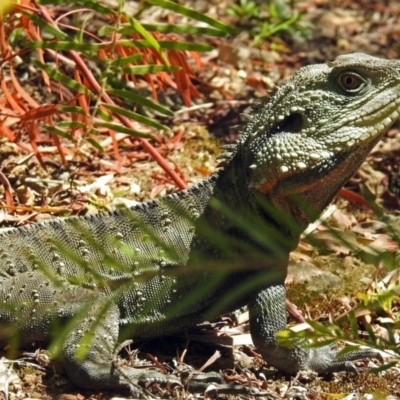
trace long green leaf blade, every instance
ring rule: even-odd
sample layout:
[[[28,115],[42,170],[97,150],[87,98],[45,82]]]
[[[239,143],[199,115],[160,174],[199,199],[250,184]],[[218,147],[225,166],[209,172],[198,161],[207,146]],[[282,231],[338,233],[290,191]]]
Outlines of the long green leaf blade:
[[[55,134],[59,136],[67,139],[74,143],[75,139],[70,133],[69,133],[62,129],[58,128],[54,126],[51,126],[47,124],[43,124],[43,128],[47,130],[47,131]]]
[[[235,34],[237,33],[235,29],[219,21],[200,13],[180,5],[170,1],[166,0],[146,0],[147,3],[161,7],[189,17],[194,19],[205,23],[228,34]]]
[[[171,33],[184,34],[207,35],[217,37],[222,37],[227,36],[225,32],[213,28],[188,25],[178,24],[166,24],[162,23],[152,24],[147,23],[142,25],[149,31],[153,31],[161,33]],[[124,33],[124,28],[122,28],[120,33]]]
[[[89,117],[89,116],[82,108],[77,106],[62,105],[58,107],[61,112],[72,113],[76,113]]]
[[[94,147],[99,150],[99,151],[104,152],[104,148],[102,147],[100,143],[99,143],[95,140],[91,138],[87,138],[86,140]]]
[[[174,42],[170,41],[160,40],[159,43],[161,48],[171,50],[176,50],[206,52],[213,50],[213,47],[209,45],[196,43],[178,42],[179,41]],[[148,43],[144,40],[121,40],[116,43],[119,45],[127,47],[140,48],[149,48]]]
[[[28,47],[34,48],[51,49],[55,50],[68,51],[73,50],[81,52],[88,51],[98,51],[103,48],[108,48],[110,44],[104,43],[81,43],[71,40],[69,41],[63,41],[51,42],[47,41],[23,42]]]
[[[152,34],[145,29],[137,20],[133,18],[129,18],[129,17],[125,15],[130,23],[133,29],[138,33],[146,40],[150,47],[157,51],[163,60],[166,65],[169,65],[169,61],[165,53],[163,52],[161,47],[159,43]]]
[[[116,132],[125,133],[132,136],[137,137],[152,139],[153,135],[147,133],[134,130],[118,124],[105,122],[97,122],[96,125],[97,126],[110,129],[116,131]]]
[[[141,60],[143,56],[142,54],[134,54],[127,57],[122,57],[114,60],[110,62],[110,68],[117,67],[121,67],[125,65],[137,62]]]
[[[145,98],[130,91],[119,89],[107,89],[107,93],[113,95],[120,97],[134,104],[140,105],[148,107],[168,116],[174,116],[173,112],[167,108],[149,99]]]
[[[61,40],[65,40],[69,38],[67,34],[61,31],[52,25],[48,23],[36,15],[34,14],[28,13],[24,13],[26,16],[38,26],[48,33],[52,35],[56,38]],[[32,42],[27,42],[30,43]]]
[[[54,68],[48,65],[42,63],[37,60],[33,60],[34,64],[38,67],[42,69],[50,76],[54,79],[61,82],[63,84],[71,89],[75,90],[83,94],[88,95],[92,95],[92,93],[84,86],[75,81]]]
[[[105,103],[102,103],[103,106],[111,111],[115,113],[120,114],[130,119],[132,119],[144,124],[151,126],[157,129],[163,130],[167,130],[170,129],[166,126],[148,117],[141,115],[129,110],[116,106]]]
[[[141,65],[122,68],[122,72],[125,73],[139,75],[156,73],[159,72],[169,72],[176,71],[182,69],[178,66],[160,65],[158,64],[154,65],[148,64],[150,65]]]
[[[114,14],[115,12],[112,8],[101,5],[98,1],[88,0],[75,0],[71,3],[76,7],[77,5],[81,5],[86,8],[90,8],[90,9],[98,12],[104,14]],[[41,0],[40,3],[41,5],[45,5],[66,4],[65,0]]]

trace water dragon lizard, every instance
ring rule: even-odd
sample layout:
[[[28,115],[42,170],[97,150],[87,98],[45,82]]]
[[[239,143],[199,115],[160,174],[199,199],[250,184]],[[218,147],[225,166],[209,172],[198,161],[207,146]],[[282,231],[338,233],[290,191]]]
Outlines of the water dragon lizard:
[[[240,139],[229,145],[220,169],[206,180],[186,190],[129,208],[93,215],[52,220],[10,230],[0,234],[0,319],[2,340],[17,333],[21,341],[49,340],[56,334],[61,345],[67,375],[76,385],[88,388],[122,389],[131,387],[129,381],[137,385],[174,380],[158,372],[122,366],[122,374],[111,362],[117,344],[124,338],[140,339],[162,335],[188,327],[245,305],[249,306],[251,333],[255,346],[269,364],[289,373],[309,369],[321,373],[355,369],[352,360],[376,356],[375,350],[361,349],[337,358],[335,347],[307,348],[301,345],[286,349],[278,345],[275,333],[286,327],[285,281],[289,253],[296,247],[302,230],[320,214],[360,165],[377,142],[400,116],[400,61],[375,58],[361,53],[338,56],[335,61],[303,67],[268,100],[262,102],[243,127]]]

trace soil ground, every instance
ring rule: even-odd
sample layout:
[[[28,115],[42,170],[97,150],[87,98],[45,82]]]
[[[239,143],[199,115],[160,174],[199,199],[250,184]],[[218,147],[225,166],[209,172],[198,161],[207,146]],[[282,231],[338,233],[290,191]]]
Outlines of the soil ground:
[[[184,109],[179,95],[171,91],[164,92],[162,100],[176,112],[174,117],[162,122],[171,127],[171,131],[158,136],[155,146],[184,177],[188,185],[194,184],[215,171],[219,145],[234,139],[238,134],[234,126],[242,122],[240,112],[246,111],[256,99],[262,97],[286,80],[301,66],[334,59],[338,54],[358,52],[389,58],[400,58],[400,6],[399,1],[309,0],[296,2],[296,8],[303,12],[302,23],[313,23],[314,29],[306,28],[311,37],[296,41],[288,34],[265,39],[259,47],[254,46],[250,25],[235,38],[212,40],[215,51],[202,56],[203,68],[197,72],[196,83],[202,97],[189,109]],[[117,164],[111,142],[105,136],[102,143],[105,150],[102,154],[89,145],[84,145],[69,158],[68,166],[64,166],[51,141],[45,138],[39,144],[44,156],[46,171],[33,156],[27,156],[23,146],[3,141],[0,145],[3,173],[9,180],[17,207],[17,212],[1,212],[3,226],[17,226],[58,216],[83,214],[111,209],[123,203],[148,200],[176,190],[176,186],[134,140],[123,140],[120,144],[121,161]],[[337,199],[327,223],[355,244],[357,251],[351,250],[321,227],[303,241],[292,255],[292,267],[288,278],[289,296],[307,318],[323,321],[339,316],[359,301],[359,293],[376,277],[382,278],[386,275],[365,247],[367,241],[380,249],[388,249],[395,264],[398,245],[387,232],[383,231],[379,217],[347,193]],[[246,384],[249,380],[270,398],[317,399],[379,399],[400,398],[400,378],[398,367],[376,375],[365,372],[358,374],[339,373],[327,378],[304,374],[294,377],[287,377],[263,364],[251,346],[218,346],[213,343],[188,342],[179,336],[146,343],[140,347],[142,353],[156,355],[159,360],[167,362],[186,350],[185,364],[199,368],[219,349],[221,356],[210,368],[223,371],[227,381]],[[399,208],[400,132],[395,125],[346,187],[358,195],[362,185],[367,186],[387,215],[397,222]],[[79,390],[69,382],[59,365],[47,362],[46,353],[26,353],[15,364],[20,379],[8,387],[10,398],[71,399],[106,399],[121,394]],[[231,1],[189,2],[185,4],[227,22],[238,23],[238,19],[225,14]],[[234,318],[229,316],[216,323],[197,328],[211,336],[222,330],[232,325]],[[52,98],[28,78],[25,85],[39,102],[52,103]],[[374,314],[367,314],[364,322],[384,331]],[[248,325],[244,322],[236,328],[238,333],[248,333]],[[398,303],[391,304],[391,316],[396,315]],[[177,393],[174,397],[193,397],[187,393]],[[368,363],[359,363],[360,369],[366,371]],[[21,143],[29,143],[28,137],[21,137]],[[25,65],[24,70],[29,71],[31,66]],[[262,369],[265,379],[259,377]],[[158,396],[169,397],[166,392]]]

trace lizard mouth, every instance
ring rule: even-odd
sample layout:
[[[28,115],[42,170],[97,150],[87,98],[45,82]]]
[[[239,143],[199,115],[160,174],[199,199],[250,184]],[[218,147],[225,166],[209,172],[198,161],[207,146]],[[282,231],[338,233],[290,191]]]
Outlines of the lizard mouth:
[[[377,118],[376,113],[373,109],[370,114],[363,117],[355,121],[356,126],[360,127],[365,126],[369,128],[368,131],[370,133],[369,137],[373,137],[382,133],[391,127],[395,121],[399,118],[400,114],[400,97],[393,101],[393,106],[389,102],[387,109],[382,110],[379,114],[379,118]],[[382,116],[382,114],[386,114],[386,116]],[[361,141],[364,137],[360,137]]]
[[[400,97],[398,93],[392,92],[373,101],[368,103],[359,109],[357,115],[348,119],[340,120],[341,127],[337,129],[334,140],[339,144],[343,144],[345,148],[350,148],[354,145],[361,142],[367,142],[374,139],[387,131],[400,116]],[[354,130],[348,133],[349,127],[353,126]]]

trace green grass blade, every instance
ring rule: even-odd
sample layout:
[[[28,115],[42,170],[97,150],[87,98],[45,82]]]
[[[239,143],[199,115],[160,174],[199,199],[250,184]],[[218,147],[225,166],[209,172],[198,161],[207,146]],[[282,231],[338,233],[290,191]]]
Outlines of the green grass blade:
[[[75,81],[49,65],[43,64],[37,60],[32,60],[33,63],[39,68],[45,71],[49,76],[58,81],[69,88],[83,94],[88,95],[92,95],[92,93],[84,86]]]
[[[104,43],[81,43],[71,40],[67,41],[63,41],[51,42],[47,41],[23,42],[28,47],[34,48],[51,49],[55,50],[64,51],[73,50],[81,52],[90,51],[94,51],[96,52],[103,48],[108,48],[110,44]]]
[[[46,125],[48,124],[44,124],[42,125],[44,129],[51,133],[53,133],[61,137],[65,138],[70,141],[73,142],[75,141],[74,137],[69,133],[62,129],[58,128],[54,126]]]
[[[69,38],[67,34],[61,31],[52,25],[48,23],[39,17],[37,15],[28,13],[24,13],[32,22],[42,29],[56,38],[60,40],[68,40]],[[31,43],[33,42],[29,42],[27,43]]]
[[[157,129],[164,130],[170,129],[166,126],[148,117],[141,115],[129,110],[116,106],[105,103],[102,103],[103,106],[113,112],[124,116],[130,119],[132,119],[144,124],[151,126]]]
[[[100,152],[104,152],[104,148],[95,140],[91,138],[87,138],[86,140],[94,147],[100,151]]]
[[[141,132],[131,129],[119,124],[104,122],[97,122],[95,125],[99,127],[107,128],[116,131],[116,132],[125,133],[132,136],[137,137],[149,139],[153,139],[153,135],[147,133]]]
[[[190,9],[167,0],[146,0],[147,3],[167,9],[194,19],[194,20],[199,21],[206,23],[211,26],[228,34],[237,34],[236,30],[232,27],[223,23],[222,22],[209,17],[203,14]]]
[[[90,117],[90,115],[85,112],[81,107],[75,106],[60,106],[58,107],[60,112],[72,113],[76,113],[80,114],[84,116]]]
[[[62,121],[58,123],[58,126],[63,128],[78,129],[85,129],[87,128],[87,124],[83,122],[79,121]]]
[[[149,31],[153,31],[161,33],[191,34],[200,35],[207,35],[215,37],[223,37],[227,35],[223,31],[212,28],[195,26],[180,24],[166,24],[162,23],[152,24],[147,23],[142,25]],[[121,34],[124,30],[123,28]]]
[[[138,75],[151,74],[159,72],[169,72],[176,71],[182,69],[178,66],[162,65],[157,64],[155,65],[150,64],[148,65],[141,65],[128,67],[124,67],[122,70],[123,73]]]
[[[144,38],[147,42],[150,48],[152,48],[159,53],[166,65],[169,65],[169,61],[168,58],[164,52],[163,52],[161,47],[159,43],[152,34],[145,29],[137,20],[133,18],[129,18],[129,17],[125,15],[130,23],[132,28]]]
[[[213,50],[213,47],[209,45],[196,43],[178,42],[166,41],[160,40],[159,43],[161,48],[171,50],[176,50],[206,52]],[[149,48],[148,43],[144,40],[121,40],[116,43],[122,46],[136,48]]]
[[[88,8],[94,11],[96,11],[103,14],[113,14],[116,12],[109,7],[106,7],[102,5],[97,1],[89,0],[74,0],[71,5],[71,6],[76,7],[80,5],[85,8]],[[40,3],[42,5],[49,5],[64,4],[65,6],[65,0],[41,0]]]
[[[172,111],[156,102],[127,90],[119,89],[107,89],[108,94],[117,96],[122,98],[134,104],[143,106],[148,107],[168,116],[172,116],[174,115]]]
[[[137,62],[141,60],[143,56],[142,54],[134,54],[127,57],[118,58],[118,59],[110,61],[110,65],[109,63],[111,69],[114,67],[122,67],[125,65]]]

